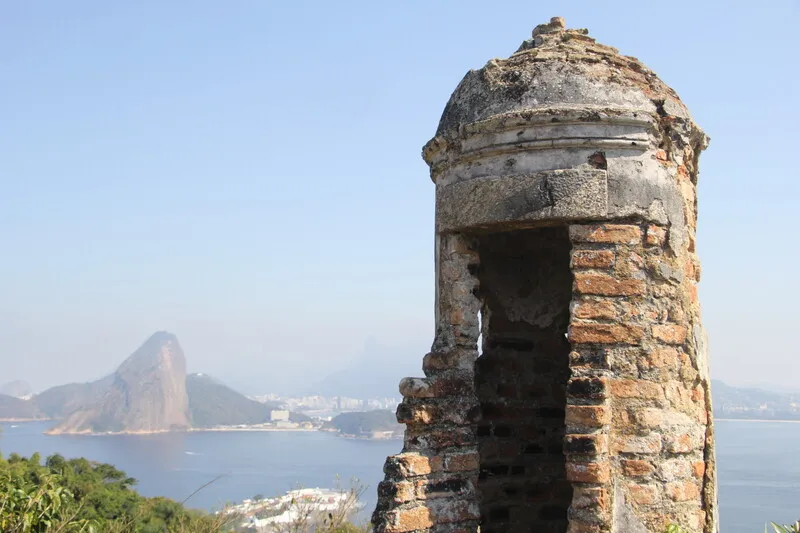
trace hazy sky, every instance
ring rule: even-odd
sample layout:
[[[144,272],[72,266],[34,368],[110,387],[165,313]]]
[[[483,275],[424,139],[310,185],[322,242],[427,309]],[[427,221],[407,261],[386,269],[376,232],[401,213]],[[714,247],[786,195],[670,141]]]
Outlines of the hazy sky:
[[[177,333],[192,370],[207,372],[253,392],[285,390],[335,371],[362,354],[368,336],[384,348],[374,355],[422,361],[433,335],[433,187],[419,149],[433,134],[446,101],[467,70],[514,52],[536,24],[564,15],[569,27],[588,27],[592,36],[644,61],[680,94],[713,141],[701,158],[698,250],[703,264],[701,298],[712,351],[712,375],[735,384],[759,382],[794,385],[800,372],[800,345],[789,338],[799,319],[797,202],[800,189],[798,170],[798,2],[562,2],[500,1],[374,2],[170,1],[107,2],[98,1],[0,3],[0,382],[24,378],[36,388],[106,375],[156,329]]]

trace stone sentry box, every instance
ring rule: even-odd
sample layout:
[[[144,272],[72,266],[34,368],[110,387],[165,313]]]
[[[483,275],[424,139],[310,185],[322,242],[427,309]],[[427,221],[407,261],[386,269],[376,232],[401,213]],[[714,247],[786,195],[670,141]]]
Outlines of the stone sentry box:
[[[373,521],[377,533],[434,532],[661,533],[673,522],[692,532],[717,532],[715,470],[708,365],[697,294],[700,269],[695,249],[697,162],[708,141],[674,91],[639,61],[594,41],[585,30],[566,30],[562,18],[538,26],[515,54],[467,74],[448,101],[436,134],[423,151],[436,187],[436,337],[423,362],[424,378],[404,378],[399,385],[404,399],[396,414],[406,426],[403,453],[387,458]]]

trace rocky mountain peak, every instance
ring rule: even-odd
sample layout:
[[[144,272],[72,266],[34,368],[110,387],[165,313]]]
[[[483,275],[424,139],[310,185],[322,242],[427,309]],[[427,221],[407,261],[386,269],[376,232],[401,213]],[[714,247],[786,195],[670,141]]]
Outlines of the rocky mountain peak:
[[[186,389],[186,359],[176,336],[166,331],[161,331],[154,334],[124,361],[112,376],[110,385],[96,400],[72,413],[60,424],[49,432],[53,433],[156,432],[188,428],[190,424],[188,400]]]

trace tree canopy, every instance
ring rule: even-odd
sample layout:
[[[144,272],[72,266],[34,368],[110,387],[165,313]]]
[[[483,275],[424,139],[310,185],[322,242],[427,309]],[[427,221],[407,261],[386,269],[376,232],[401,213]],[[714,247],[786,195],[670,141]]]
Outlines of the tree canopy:
[[[112,465],[90,461],[84,458],[66,459],[58,454],[48,457],[43,463],[39,453],[27,458],[11,453],[7,459],[0,458],[0,532],[37,533],[55,530],[70,532],[107,532],[161,533],[166,531],[207,532],[221,530],[219,519],[198,511],[188,510],[179,503],[165,498],[144,498],[133,489],[137,481]]]

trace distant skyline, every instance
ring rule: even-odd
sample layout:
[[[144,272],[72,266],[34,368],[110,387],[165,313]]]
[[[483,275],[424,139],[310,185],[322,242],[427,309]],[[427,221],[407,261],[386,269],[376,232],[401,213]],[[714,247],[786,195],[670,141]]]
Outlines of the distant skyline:
[[[433,339],[433,187],[419,150],[433,135],[446,101],[466,71],[513,52],[537,24],[562,15],[570,27],[586,27],[595,39],[641,59],[680,95],[712,142],[700,158],[698,251],[704,268],[700,288],[703,320],[709,332],[712,376],[732,384],[768,383],[791,388],[800,372],[800,348],[784,339],[797,320],[799,248],[794,245],[796,201],[800,191],[794,160],[799,86],[796,35],[800,14],[797,2],[671,3],[671,8],[640,2],[585,3],[497,1],[488,10],[486,2],[321,3],[105,2],[88,0],[68,3],[5,3],[0,6],[0,289],[0,382],[25,379],[36,389],[107,375],[155,331],[167,330],[178,335],[192,371],[209,374],[250,393],[290,390],[333,373],[362,356],[366,338],[374,338],[383,360],[402,358],[421,375],[421,362]]]

